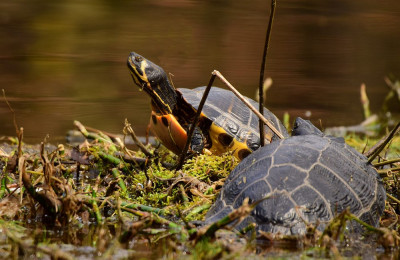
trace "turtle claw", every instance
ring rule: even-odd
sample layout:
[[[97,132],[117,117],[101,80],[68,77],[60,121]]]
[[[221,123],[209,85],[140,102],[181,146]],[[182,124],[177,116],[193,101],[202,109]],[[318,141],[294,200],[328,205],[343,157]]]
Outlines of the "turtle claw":
[[[191,139],[190,147],[189,147],[191,151],[192,151],[199,154],[203,152],[204,146],[204,140],[205,140],[204,136],[201,131],[199,127],[195,127],[195,129],[193,135]]]

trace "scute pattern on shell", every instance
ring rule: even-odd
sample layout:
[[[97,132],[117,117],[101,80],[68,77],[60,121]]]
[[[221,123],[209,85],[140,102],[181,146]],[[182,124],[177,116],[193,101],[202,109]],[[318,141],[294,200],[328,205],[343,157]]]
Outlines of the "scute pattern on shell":
[[[248,197],[250,203],[268,197],[256,206],[249,217],[245,218],[236,228],[240,230],[253,222],[257,224],[257,230],[276,233],[289,234],[303,234],[305,230],[304,220],[311,224],[320,221],[319,229],[323,229],[327,221],[337,214],[349,207],[351,212],[367,223],[377,226],[385,205],[385,190],[374,168],[368,163],[365,157],[346,144],[343,139],[325,136],[309,135],[300,135],[274,142],[261,148],[245,159],[235,168],[226,181],[215,203],[206,215],[206,223],[211,223],[225,216],[234,209],[242,205],[244,199]],[[357,231],[361,230],[357,223],[351,223],[351,227]]]
[[[259,148],[259,119],[252,111],[229,90],[223,89],[216,87],[212,87],[204,106],[202,112],[217,125],[225,129],[229,135],[234,137],[241,142],[246,142],[249,148],[254,151]],[[202,86],[194,89],[189,89],[179,88],[178,90],[183,96],[187,102],[197,109],[206,87]],[[272,112],[265,108],[264,109],[264,117],[271,121],[274,125],[285,137],[289,136],[286,129],[277,117]],[[280,139],[265,125],[265,132],[272,137],[272,141]],[[245,98],[256,108],[258,108],[258,103],[249,98]]]

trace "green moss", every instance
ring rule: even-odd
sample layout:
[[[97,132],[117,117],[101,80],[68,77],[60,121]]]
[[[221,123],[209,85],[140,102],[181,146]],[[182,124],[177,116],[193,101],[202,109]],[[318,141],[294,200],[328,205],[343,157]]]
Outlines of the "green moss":
[[[88,241],[86,245],[97,247],[102,246],[111,252],[122,248],[119,243],[127,242],[123,247],[132,249],[132,244],[141,244],[138,248],[137,253],[144,248],[156,252],[158,243],[165,240],[166,248],[160,254],[174,258],[205,259],[259,257],[255,254],[257,248],[253,240],[247,240],[232,232],[223,238],[218,232],[214,240],[199,240],[194,238],[201,235],[198,227],[194,227],[192,221],[201,221],[213,203],[225,180],[239,162],[229,152],[221,156],[199,155],[187,160],[182,169],[178,171],[165,168],[166,163],[175,165],[177,156],[163,148],[147,147],[155,156],[148,159],[148,164],[136,163],[121,155],[125,152],[117,146],[95,140],[82,146],[75,156],[84,163],[80,165],[79,174],[76,174],[76,164],[62,164],[70,159],[67,152],[53,165],[54,171],[52,176],[57,179],[49,185],[59,185],[53,189],[60,191],[53,199],[58,200],[62,203],[63,212],[57,212],[53,225],[62,230],[67,226],[72,237],[68,237],[67,244],[77,240],[77,235],[85,237]],[[32,184],[36,187],[47,187],[43,175],[43,163],[38,154],[26,154],[26,168],[29,172]],[[21,207],[24,214],[16,214],[12,219],[20,219],[22,224],[39,218],[44,207],[23,193],[23,205],[16,204],[13,208]],[[361,152],[369,149],[379,140],[351,134],[344,138],[348,144]],[[382,176],[387,190],[392,195],[397,196],[400,189],[397,172]],[[393,139],[389,148],[380,154],[391,159],[400,155],[400,136]],[[303,245],[305,249],[314,247],[315,243],[306,244],[303,237],[294,237],[295,244]],[[18,171],[8,173],[7,184],[18,183]],[[389,200],[387,211],[391,210],[398,218],[398,205]],[[50,245],[63,242],[52,237],[48,240]],[[19,230],[26,238],[31,236],[27,230]],[[143,152],[131,152],[136,157],[144,157]],[[9,196],[10,191],[3,187],[3,197]],[[273,238],[272,242],[285,242],[284,239]],[[34,244],[26,244],[30,246],[26,251],[36,249]],[[12,229],[3,225],[0,218],[0,228]],[[13,161],[3,159],[4,166]],[[88,234],[89,226],[95,226]],[[112,225],[112,231],[105,228]],[[47,250],[41,254],[49,254]],[[122,190],[126,185],[126,192]],[[16,203],[17,199],[11,203]]]

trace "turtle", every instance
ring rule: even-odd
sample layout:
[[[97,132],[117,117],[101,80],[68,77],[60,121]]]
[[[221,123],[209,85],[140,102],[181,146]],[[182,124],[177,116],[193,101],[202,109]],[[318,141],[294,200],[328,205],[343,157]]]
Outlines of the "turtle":
[[[151,97],[152,112],[150,122],[150,128],[166,147],[176,154],[181,154],[187,139],[187,131],[192,122],[206,87],[204,86],[193,89],[180,88],[175,89],[164,70],[160,67],[137,53],[131,52],[128,58],[127,64],[134,82]],[[233,155],[241,160],[260,147],[258,117],[229,90],[216,87],[212,87],[199,119],[194,136],[191,141],[191,147],[194,152],[202,152],[205,148],[212,153],[218,155],[231,150]],[[289,135],[282,123],[272,112],[264,107],[264,115],[285,138]],[[265,143],[268,144],[280,138],[266,125],[265,130]],[[254,106],[258,106],[257,102],[249,98],[245,98]]]
[[[215,202],[206,215],[205,224],[214,223],[242,205],[247,197],[248,203],[259,202],[247,217],[234,227],[239,231],[255,222],[257,233],[261,231],[289,235],[301,235],[306,233],[307,224],[317,224],[318,230],[323,230],[333,217],[347,209],[361,220],[375,227],[379,226],[379,220],[384,210],[386,194],[381,180],[374,167],[368,162],[366,157],[345,143],[344,139],[325,135],[309,121],[298,117],[295,122],[291,137],[276,141],[257,150],[240,162],[227,178]],[[362,231],[362,226],[353,221],[347,226],[358,233]]]

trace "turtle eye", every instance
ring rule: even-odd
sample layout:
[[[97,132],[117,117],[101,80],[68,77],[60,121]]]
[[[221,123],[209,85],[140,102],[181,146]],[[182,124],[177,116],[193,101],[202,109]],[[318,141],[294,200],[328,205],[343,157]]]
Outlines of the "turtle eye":
[[[135,60],[136,62],[140,62],[144,59],[143,58],[139,56],[135,56]]]

